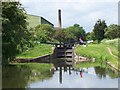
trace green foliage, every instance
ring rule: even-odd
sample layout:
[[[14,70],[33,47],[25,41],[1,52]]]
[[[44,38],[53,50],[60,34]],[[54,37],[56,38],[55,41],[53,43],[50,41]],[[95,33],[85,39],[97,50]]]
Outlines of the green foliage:
[[[120,26],[115,24],[112,24],[106,28],[105,31],[105,37],[109,39],[113,39],[118,38],[120,37],[119,33],[120,31]]]
[[[29,43],[30,35],[32,35],[28,32],[27,27],[26,18],[26,14],[23,7],[22,6],[19,2],[2,2],[2,28],[3,26],[2,35],[2,52],[3,60],[3,64],[7,64],[10,60],[14,60],[13,59],[18,52],[20,52],[24,51],[27,47],[31,46],[30,41]]]
[[[66,31],[70,34],[73,34],[70,36],[73,36],[73,39],[77,41],[78,41],[80,37],[84,39],[85,41],[85,38],[86,34],[84,28],[83,30],[83,26],[82,28],[79,24],[74,24],[74,25],[67,28],[66,27]]]
[[[59,30],[56,31],[54,37],[54,39],[58,40],[60,42],[67,42],[65,43],[69,42],[73,42],[78,41],[80,37],[84,39],[85,41],[85,36],[86,34],[82,26],[81,28],[80,25],[76,24],[74,24],[74,25],[67,28],[66,28]]]
[[[101,41],[104,37],[105,30],[104,32],[104,30],[107,26],[104,20],[103,21],[100,19],[99,19],[94,26],[93,33],[94,31],[95,38],[96,40]]]
[[[67,33],[66,30],[67,29],[63,29],[55,31],[54,38],[55,39],[61,43],[64,43],[68,41],[72,38],[71,34]]]
[[[34,31],[35,31],[34,35],[35,35],[36,40],[40,42],[44,42],[44,43],[48,41],[52,41],[53,39],[54,30],[53,27],[47,24],[44,24],[36,26]]]
[[[19,54],[18,54],[16,58],[26,58],[27,59],[34,58],[48,54],[51,54],[52,52],[52,46],[47,44],[39,44],[41,45],[36,45],[32,48],[26,51]]]
[[[94,32],[88,32],[86,35],[86,40],[95,40]]]

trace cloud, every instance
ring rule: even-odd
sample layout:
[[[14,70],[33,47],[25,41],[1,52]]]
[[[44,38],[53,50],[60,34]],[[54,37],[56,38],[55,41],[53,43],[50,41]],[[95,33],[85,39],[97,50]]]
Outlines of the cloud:
[[[118,4],[118,0],[114,0],[114,2],[111,0],[100,0],[100,3],[99,0],[92,0],[88,2],[88,0],[56,0],[50,0],[52,1],[46,0],[33,0],[35,1],[31,0],[27,1],[28,0],[21,0],[20,2],[22,3],[25,8],[25,10],[28,12],[26,13],[42,16],[53,23],[56,26],[58,26],[58,23],[57,10],[60,9],[62,10],[62,25],[63,27],[67,27],[76,23],[80,24],[87,32],[92,30],[93,26],[95,23],[97,19],[105,19],[108,24],[108,25],[113,23],[117,23],[118,21],[118,16],[117,18],[118,12],[117,8]]]

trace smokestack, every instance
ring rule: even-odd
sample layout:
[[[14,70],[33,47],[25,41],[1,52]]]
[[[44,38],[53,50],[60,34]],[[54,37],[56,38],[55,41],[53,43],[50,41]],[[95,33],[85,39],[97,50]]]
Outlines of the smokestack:
[[[61,9],[59,9],[58,12],[58,27],[61,28],[62,28],[61,17]]]

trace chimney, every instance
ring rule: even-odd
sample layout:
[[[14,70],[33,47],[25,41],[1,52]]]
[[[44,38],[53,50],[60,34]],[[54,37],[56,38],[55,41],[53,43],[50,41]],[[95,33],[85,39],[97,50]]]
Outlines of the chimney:
[[[58,27],[61,28],[62,28],[61,17],[61,9],[59,9],[58,12]]]

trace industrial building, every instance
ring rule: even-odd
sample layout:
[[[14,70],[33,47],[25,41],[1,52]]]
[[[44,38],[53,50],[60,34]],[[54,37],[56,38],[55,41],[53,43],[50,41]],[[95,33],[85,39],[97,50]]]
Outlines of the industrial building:
[[[50,22],[44,18],[40,16],[33,15],[29,14],[27,14],[27,15],[28,28],[33,28],[40,24],[48,24],[52,26],[53,27],[55,26]]]

